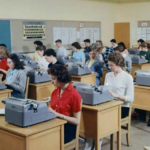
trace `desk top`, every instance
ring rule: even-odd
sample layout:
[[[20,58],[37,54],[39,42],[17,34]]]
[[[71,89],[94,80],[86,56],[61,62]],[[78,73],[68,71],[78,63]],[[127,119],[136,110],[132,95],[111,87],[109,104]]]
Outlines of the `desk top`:
[[[150,63],[146,63],[142,64],[132,64],[132,66],[145,66],[143,65],[147,66],[150,66]]]
[[[82,107],[82,109],[87,109],[95,111],[102,111],[109,108],[119,105],[123,104],[123,102],[121,101],[115,100],[113,100],[111,101],[97,105],[93,106],[83,104]]]
[[[149,89],[150,91],[150,87],[148,86],[136,85],[134,85],[134,88],[138,88],[145,89]]]
[[[37,124],[30,127],[23,128],[10,124],[5,121],[5,117],[4,116],[0,116],[0,129],[10,132],[14,133],[18,135],[25,136],[25,137],[28,136],[44,131],[45,131],[52,128],[62,125],[66,123],[66,121],[59,119],[56,118],[49,121]]]
[[[96,74],[87,74],[83,75],[78,75],[80,76],[74,75],[70,75],[73,77],[78,78],[91,76],[96,76]]]
[[[0,90],[0,94],[11,92],[14,90],[6,89],[2,89],[4,90]]]
[[[43,86],[52,84],[51,81],[47,81],[49,82],[36,83],[29,83],[29,85],[35,86],[39,87],[37,86]]]

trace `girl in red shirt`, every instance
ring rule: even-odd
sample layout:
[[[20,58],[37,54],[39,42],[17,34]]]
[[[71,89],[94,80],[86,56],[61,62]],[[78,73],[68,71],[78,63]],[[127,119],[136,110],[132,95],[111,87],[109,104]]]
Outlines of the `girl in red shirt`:
[[[5,46],[0,46],[0,59],[1,57],[0,62],[0,74],[3,74],[3,81],[5,79],[7,71],[9,68],[7,64],[7,58],[8,58],[10,54],[8,50]]]
[[[52,94],[50,104],[51,108],[49,108],[50,111],[56,114],[57,117],[63,119],[67,121],[67,124],[64,125],[64,137],[65,141],[63,142],[67,143],[71,141],[75,138],[76,128],[76,124],[77,126],[80,122],[81,104],[81,97],[79,93],[76,90],[70,83],[71,81],[71,77],[68,71],[65,66],[59,65],[55,65],[47,71],[51,77],[52,81],[52,83],[58,88],[54,90]]]

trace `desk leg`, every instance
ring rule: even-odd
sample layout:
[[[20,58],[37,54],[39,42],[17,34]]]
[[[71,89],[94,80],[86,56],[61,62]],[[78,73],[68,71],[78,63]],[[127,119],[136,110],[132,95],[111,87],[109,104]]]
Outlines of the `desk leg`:
[[[100,148],[99,140],[100,140],[97,136],[95,139],[95,150],[99,150],[100,149],[99,146]]]
[[[117,134],[117,150],[121,150],[121,131],[118,131]]]
[[[64,125],[61,125],[60,129],[61,128],[60,143],[60,150],[64,150]]]
[[[110,139],[110,150],[114,150],[115,137],[115,134],[111,134]]]

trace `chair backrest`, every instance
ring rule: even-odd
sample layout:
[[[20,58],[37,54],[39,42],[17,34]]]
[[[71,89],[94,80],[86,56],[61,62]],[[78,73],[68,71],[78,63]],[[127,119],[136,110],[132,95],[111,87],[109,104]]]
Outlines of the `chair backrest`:
[[[29,79],[31,78],[27,77],[26,85],[25,94],[25,99],[29,98],[28,97],[28,93],[29,85]]]

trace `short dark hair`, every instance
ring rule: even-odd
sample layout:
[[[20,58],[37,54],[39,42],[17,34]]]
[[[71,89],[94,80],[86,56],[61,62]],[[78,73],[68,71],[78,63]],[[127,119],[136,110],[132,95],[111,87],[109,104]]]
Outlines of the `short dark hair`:
[[[44,55],[43,56],[47,55],[45,56],[50,56],[53,55],[51,56],[56,57],[56,53],[55,50],[51,49],[48,49],[44,51]]]
[[[81,49],[81,47],[79,43],[78,42],[74,42],[73,44],[72,42],[72,46],[73,46],[77,49]]]
[[[62,41],[63,40],[59,39],[54,42],[56,43],[62,43]]]
[[[6,45],[2,43],[1,45],[0,43],[0,46],[3,46],[7,48],[7,46]]]
[[[117,40],[113,39],[109,42],[116,43],[116,41]]]
[[[121,67],[124,67],[125,65],[123,56],[119,53],[117,52],[113,52],[115,53],[110,53],[107,57],[108,61],[112,61],[113,62],[117,65]]]
[[[84,42],[89,43],[90,43],[90,39],[85,39]]]
[[[70,83],[72,79],[71,76],[68,71],[66,67],[65,66],[56,64],[57,65],[53,65],[53,67],[48,69],[48,73],[49,75],[53,75],[57,77],[57,81],[60,82],[66,83]]]
[[[10,55],[9,58],[10,59],[13,61],[14,65],[14,69],[22,69],[23,71],[24,68],[18,56],[14,53]]]
[[[118,43],[118,45],[120,45],[124,47],[125,50],[126,48],[126,47],[124,43],[122,42]]]
[[[119,45],[113,50],[117,51],[122,52],[125,50],[123,46]]]
[[[143,43],[146,42],[142,39],[140,39],[136,42],[140,42]]]
[[[144,42],[139,46],[142,47],[147,47],[148,49],[148,44]]]
[[[42,46],[44,44],[40,41],[34,41],[34,45],[35,44],[39,46]]]
[[[38,46],[36,47],[36,51],[45,51],[46,50],[46,46],[44,45],[40,46]]]

